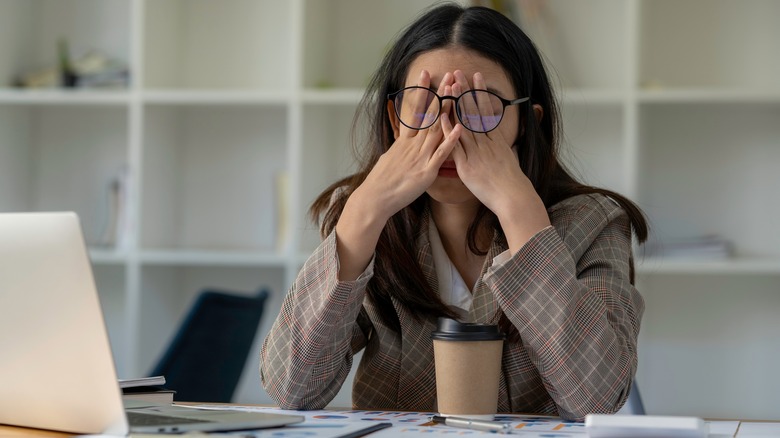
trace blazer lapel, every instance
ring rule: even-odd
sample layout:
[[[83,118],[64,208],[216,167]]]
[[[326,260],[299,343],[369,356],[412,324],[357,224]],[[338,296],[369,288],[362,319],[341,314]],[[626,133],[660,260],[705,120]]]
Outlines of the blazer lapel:
[[[401,372],[399,378],[397,405],[399,410],[407,410],[412,411],[424,409],[432,409],[435,405],[436,393],[434,355],[431,334],[435,329],[435,324],[431,318],[415,321],[410,313],[394,300],[394,304],[398,313],[402,331],[401,338]]]
[[[420,222],[419,228],[420,232],[418,235],[416,243],[417,253],[417,260],[428,283],[434,291],[438,291],[438,280],[428,231],[431,219],[430,210],[426,209],[423,213]]]
[[[392,298],[393,304],[397,312],[401,328],[401,371],[399,381],[397,402],[399,410],[418,410],[422,407],[434,408],[436,399],[435,370],[431,334],[435,329],[435,321],[431,318],[416,320],[406,307],[402,305]],[[425,230],[418,235],[417,242],[417,257],[426,279],[434,290],[438,287],[438,283],[427,233],[429,216],[429,212],[425,211],[421,219],[420,230]]]
[[[498,239],[494,238],[493,243],[490,248],[484,262],[481,274],[476,283],[473,293],[473,303],[469,315],[469,322],[492,324],[497,324],[501,315],[501,311],[493,293],[484,282],[483,278],[489,268],[492,264],[493,258],[505,250],[502,245],[498,243]]]

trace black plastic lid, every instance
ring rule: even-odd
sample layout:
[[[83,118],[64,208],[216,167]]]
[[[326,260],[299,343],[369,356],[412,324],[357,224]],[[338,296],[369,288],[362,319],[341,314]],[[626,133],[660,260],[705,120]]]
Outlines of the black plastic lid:
[[[463,323],[447,318],[438,318],[437,330],[432,332],[431,337],[435,340],[458,341],[482,341],[503,340],[505,337],[504,333],[501,333],[497,325],[492,325],[473,323]]]

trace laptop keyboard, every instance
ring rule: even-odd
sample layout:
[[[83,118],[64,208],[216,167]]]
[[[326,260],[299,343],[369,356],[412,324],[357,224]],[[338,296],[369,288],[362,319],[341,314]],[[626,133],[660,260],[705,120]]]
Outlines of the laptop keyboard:
[[[131,426],[152,426],[161,425],[182,424],[203,423],[207,423],[210,421],[205,420],[181,417],[164,416],[131,411],[126,411],[128,421]]]

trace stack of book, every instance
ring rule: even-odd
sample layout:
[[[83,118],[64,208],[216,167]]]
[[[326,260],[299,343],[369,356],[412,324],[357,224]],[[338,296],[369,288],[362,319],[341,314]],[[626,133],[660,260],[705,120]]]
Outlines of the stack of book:
[[[135,400],[158,403],[167,404],[173,403],[173,399],[175,391],[165,388],[165,376],[148,377],[131,379],[119,379],[119,384],[124,399]]]

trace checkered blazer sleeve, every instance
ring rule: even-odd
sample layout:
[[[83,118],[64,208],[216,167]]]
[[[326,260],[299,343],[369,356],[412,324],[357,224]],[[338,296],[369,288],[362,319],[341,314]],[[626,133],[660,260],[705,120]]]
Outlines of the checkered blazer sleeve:
[[[352,364],[353,354],[365,346],[368,320],[361,314],[366,285],[373,274],[373,258],[365,271],[356,281],[343,282],[338,280],[338,262],[334,232],[328,236],[308,259],[285,298],[280,312],[264,342],[261,351],[260,369],[261,381],[268,394],[284,409],[322,409],[335,397],[348,375]]]
[[[588,413],[611,413],[619,410],[627,398],[637,365],[637,340],[644,303],[630,279],[630,266],[633,261],[630,223],[625,212],[610,199],[596,194],[572,198],[550,212],[554,226],[540,232],[506,262],[488,272],[485,280],[492,289],[503,312],[517,329],[532,362],[539,371],[545,387],[564,418],[581,419]],[[508,380],[523,377],[508,374]]]

